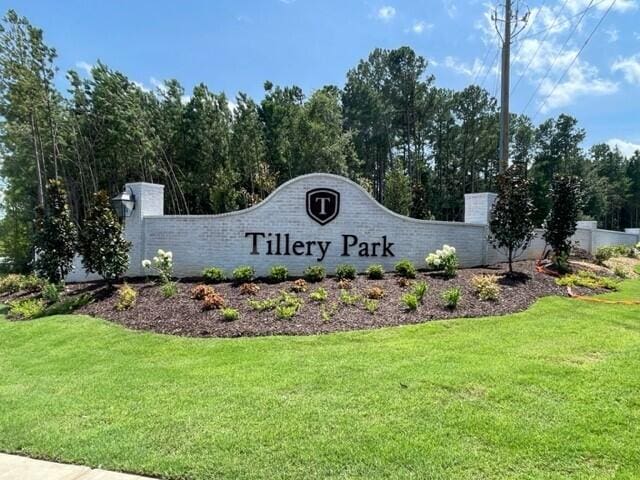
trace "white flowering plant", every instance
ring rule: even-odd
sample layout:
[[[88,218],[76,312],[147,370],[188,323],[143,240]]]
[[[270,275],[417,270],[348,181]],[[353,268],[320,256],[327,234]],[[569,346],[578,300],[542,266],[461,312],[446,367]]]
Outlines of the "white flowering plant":
[[[146,259],[142,261],[142,267],[148,270],[155,271],[160,279],[161,283],[165,284],[170,282],[173,275],[173,256],[171,251],[165,251],[159,248],[152,260]]]
[[[455,248],[448,245],[443,245],[442,249],[436,250],[436,252],[429,253],[425,260],[428,267],[432,270],[439,271],[443,271],[447,277],[452,277],[456,275],[459,263]]]

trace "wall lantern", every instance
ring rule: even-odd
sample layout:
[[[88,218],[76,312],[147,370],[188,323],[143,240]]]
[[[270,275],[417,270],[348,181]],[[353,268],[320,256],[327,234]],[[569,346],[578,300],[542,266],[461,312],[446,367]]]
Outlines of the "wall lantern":
[[[111,200],[112,205],[116,212],[119,217],[122,218],[130,217],[132,213],[135,208],[135,196],[130,188],[125,187],[123,191],[119,194],[113,198]]]

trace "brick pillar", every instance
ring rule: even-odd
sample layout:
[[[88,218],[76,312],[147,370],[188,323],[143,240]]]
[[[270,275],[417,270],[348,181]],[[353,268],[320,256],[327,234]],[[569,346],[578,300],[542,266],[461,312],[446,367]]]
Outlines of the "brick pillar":
[[[488,192],[484,192],[480,193],[464,194],[465,210],[464,222],[467,223],[481,224],[488,225],[489,222],[491,209],[497,197],[497,194]]]
[[[135,207],[130,217],[125,218],[124,238],[133,243],[129,255],[129,268],[127,272],[127,276],[141,276],[146,274],[141,265],[142,260],[148,257],[148,253],[145,248],[145,232],[144,217],[149,216],[164,215],[164,185],[139,182],[135,183],[127,183],[124,187],[135,195]]]

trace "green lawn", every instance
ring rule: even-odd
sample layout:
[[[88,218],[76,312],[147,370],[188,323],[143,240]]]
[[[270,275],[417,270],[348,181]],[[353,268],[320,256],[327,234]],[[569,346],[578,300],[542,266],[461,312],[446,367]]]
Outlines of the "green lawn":
[[[210,479],[215,478],[416,478],[488,479],[501,478],[640,478],[640,307],[603,305],[560,298],[545,298],[525,313],[503,317],[435,322],[431,324],[312,337],[287,337],[244,339],[187,339],[128,331],[107,322],[80,316],[62,316],[12,323],[0,316],[0,450],[170,478]],[[615,298],[640,298],[640,281],[627,281]]]

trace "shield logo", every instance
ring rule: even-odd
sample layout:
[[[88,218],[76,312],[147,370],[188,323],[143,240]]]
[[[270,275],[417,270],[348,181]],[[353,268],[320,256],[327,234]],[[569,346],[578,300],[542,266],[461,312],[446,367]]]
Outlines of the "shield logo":
[[[326,188],[316,188],[308,191],[306,195],[306,206],[307,214],[315,221],[322,225],[326,225],[338,216],[340,205],[340,193],[334,190]]]

